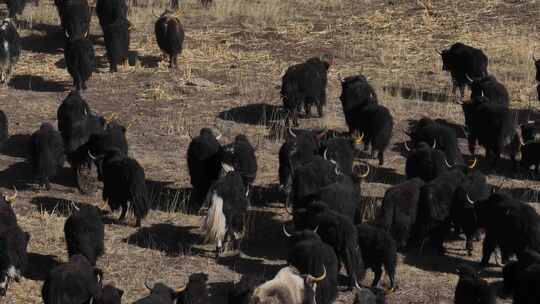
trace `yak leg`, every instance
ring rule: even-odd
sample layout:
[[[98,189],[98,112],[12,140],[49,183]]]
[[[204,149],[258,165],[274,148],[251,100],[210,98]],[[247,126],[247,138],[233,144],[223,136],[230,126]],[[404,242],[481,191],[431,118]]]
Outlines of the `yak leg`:
[[[384,164],[384,152],[381,150],[379,150],[378,153],[379,166],[383,166]]]
[[[128,207],[127,206],[127,202],[124,202],[121,206],[121,214],[119,218],[119,221],[124,221],[126,217]]]
[[[174,55],[170,55],[169,58],[169,68],[172,68],[170,69],[174,68]]]
[[[317,109],[319,117],[322,118],[324,117],[324,113],[323,106],[320,102],[318,103],[317,104]]]
[[[381,265],[376,265],[378,266],[373,266],[372,269],[374,273],[374,278],[372,282],[372,287],[377,287],[381,278],[382,274],[382,269]]]
[[[476,137],[471,134],[469,134],[468,139],[468,146],[470,153],[470,154],[474,156],[475,154],[476,141],[477,141]]]
[[[486,236],[483,243],[483,253],[482,258],[480,263],[480,267],[483,268],[488,266],[490,258],[496,246],[496,243],[492,236],[488,233],[486,233]]]
[[[466,237],[466,248],[468,256],[472,256],[473,246],[473,236],[471,234],[467,234]]]
[[[461,85],[459,86],[460,96],[460,100],[463,100],[464,98],[465,90],[465,86]]]
[[[311,103],[309,102],[305,102],[304,105],[304,109],[306,114],[306,118],[310,118],[311,116]]]

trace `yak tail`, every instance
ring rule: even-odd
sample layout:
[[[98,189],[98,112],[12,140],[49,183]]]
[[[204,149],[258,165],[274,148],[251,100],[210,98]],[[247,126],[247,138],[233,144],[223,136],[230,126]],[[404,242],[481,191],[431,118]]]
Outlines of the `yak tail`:
[[[223,206],[224,202],[222,198],[214,191],[211,195],[210,205],[207,216],[203,219],[201,224],[201,228],[205,233],[205,242],[210,242],[214,243],[224,239],[226,230],[226,220],[225,216],[223,212]]]
[[[150,206],[149,198],[147,188],[145,182],[144,175],[140,182],[133,182],[131,186],[130,192],[132,193],[132,206],[133,212],[136,218],[141,219],[145,218],[149,212]]]

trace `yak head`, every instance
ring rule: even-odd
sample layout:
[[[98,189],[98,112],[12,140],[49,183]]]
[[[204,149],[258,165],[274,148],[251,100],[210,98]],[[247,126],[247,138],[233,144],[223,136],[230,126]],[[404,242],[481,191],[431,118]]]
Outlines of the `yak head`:
[[[323,264],[323,273],[317,276],[314,276],[310,274],[301,274],[296,268],[289,266],[281,269],[272,280],[266,282],[255,289],[251,295],[248,301],[249,304],[277,304],[281,303],[296,304],[316,304],[315,296],[318,283],[322,281],[326,278],[326,269]]]
[[[176,290],[162,283],[157,283],[152,286],[154,287],[150,287],[150,286],[146,281],[145,283],[145,287],[149,290],[152,295],[157,295],[162,298],[167,299],[168,299],[174,303],[176,303],[180,297],[183,291],[184,292],[185,291],[187,284],[182,287]]]
[[[17,226],[13,226],[0,232],[0,296],[5,296],[9,283],[14,280],[18,283],[27,264],[28,257],[27,256],[27,248],[30,237],[28,233],[23,231]]]
[[[437,51],[441,57],[442,63],[443,63],[442,70],[445,71],[449,71],[453,68],[454,64],[454,54],[451,53],[450,50],[446,49],[447,50]]]
[[[97,299],[96,300],[96,304],[122,304],[121,300],[124,293],[124,291],[120,289],[115,287],[114,284],[108,284],[103,287],[101,297]]]

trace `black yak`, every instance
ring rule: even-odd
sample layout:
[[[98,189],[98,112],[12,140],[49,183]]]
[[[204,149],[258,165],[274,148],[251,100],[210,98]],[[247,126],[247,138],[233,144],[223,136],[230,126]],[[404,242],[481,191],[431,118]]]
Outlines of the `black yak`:
[[[207,287],[208,275],[205,273],[195,273],[190,275],[187,283],[184,290],[180,294],[178,304],[209,304],[210,302],[209,295]]]
[[[31,136],[29,153],[33,174],[38,180],[41,186],[45,186],[47,190],[50,190],[50,178],[55,177],[63,166],[65,159],[63,141],[60,133],[56,131],[52,125],[48,123],[43,123],[38,131],[34,132]]]
[[[102,297],[102,281],[103,275],[101,270],[92,266],[90,262],[82,255],[73,255],[68,262],[57,266],[50,271],[42,287],[42,298],[44,304],[62,304],[85,303],[90,303]]]
[[[453,95],[459,87],[461,99],[463,99],[465,92],[465,87],[469,82],[467,76],[472,77],[482,77],[488,75],[487,69],[488,67],[488,58],[482,50],[458,42],[454,44],[448,49],[444,50],[440,53],[443,65],[443,71],[448,71],[451,75],[453,87]]]
[[[473,78],[469,78],[471,90],[471,99],[476,99],[482,97],[487,97],[490,103],[493,103],[508,107],[510,103],[510,97],[508,92],[506,88],[502,83],[498,82],[494,76],[490,75],[485,75],[487,76],[471,79]]]
[[[244,230],[245,218],[247,214],[249,206],[249,202],[247,198],[248,192],[239,173],[235,171],[230,171],[216,181],[210,188],[208,192],[205,204],[209,208],[207,215],[203,220],[201,224],[202,231],[205,231],[205,242],[216,243],[216,258],[220,257],[224,251],[224,244],[231,238],[233,242],[233,250],[240,250],[240,244]]]
[[[9,136],[9,125],[7,116],[1,109],[0,112],[0,149],[2,149],[4,144],[8,140]]]
[[[173,304],[177,303],[180,297],[186,286],[176,290],[162,283],[155,283],[152,288],[148,283],[145,282],[145,286],[151,293],[147,296],[134,302],[134,304]]]
[[[465,117],[465,123],[469,130],[468,142],[470,154],[475,155],[476,141],[486,149],[486,158],[490,163],[488,168],[493,169],[500,158],[500,154],[506,150],[514,164],[514,169],[517,169],[516,155],[519,149],[519,138],[517,134],[513,116],[509,108],[503,105],[491,103],[486,97],[483,96],[462,104]]]
[[[155,34],[157,43],[160,49],[169,56],[169,67],[172,68],[177,67],[177,57],[182,51],[184,38],[185,36],[183,26],[179,19],[170,11],[165,11],[155,23]]]
[[[210,128],[203,128],[197,137],[192,138],[187,150],[187,161],[188,169],[193,189],[192,196],[195,197],[196,209],[201,205],[207,194],[210,187],[219,177],[222,166],[221,165],[221,146],[218,140],[221,136],[216,137]]]
[[[327,75],[328,70],[333,63],[331,56],[325,55],[322,59],[314,57],[307,60],[306,62],[294,65],[289,67],[282,78],[281,93],[284,108],[288,113],[285,124],[289,125],[289,121],[292,119],[294,126],[298,126],[297,115],[303,105],[307,117],[311,117],[311,106],[316,105],[319,117],[324,117],[323,108],[326,104],[326,97]]]
[[[241,176],[245,186],[248,187],[254,183],[257,172],[257,161],[254,147],[251,144],[245,135],[237,135],[233,143],[226,145],[222,147],[222,156],[221,158],[223,171],[233,170],[238,172]]]
[[[131,24],[126,18],[118,18],[112,23],[107,25],[103,30],[106,49],[109,62],[110,72],[117,72],[117,66],[126,63],[129,58],[130,32]],[[132,65],[131,60],[129,65]]]
[[[333,248],[339,261],[343,262],[349,278],[349,285],[351,288],[359,285],[365,274],[364,264],[359,246],[356,228],[350,219],[343,215],[332,210],[324,202],[314,202],[308,206],[305,210],[297,210],[294,216],[295,227],[300,230],[307,229],[315,230],[322,240]]]
[[[396,287],[395,280],[395,276],[397,260],[397,249],[396,242],[389,233],[384,230],[368,224],[361,224],[356,226],[358,241],[366,269],[370,268],[374,273],[374,278],[372,284],[373,288],[377,286],[382,275],[382,265],[390,281],[389,291],[393,291]]]
[[[102,155],[94,156],[89,152],[90,157],[95,161],[98,168],[98,179],[104,183],[102,197],[108,204],[113,211],[121,209],[120,221],[124,220],[128,210],[132,211],[136,218],[136,225],[138,228],[141,224],[141,220],[145,218],[150,208],[150,203],[146,183],[144,170],[136,160],[128,157],[118,150],[113,148],[108,150]]]
[[[532,250],[526,250],[521,253],[517,255],[518,260],[511,262],[503,266],[503,293],[506,295],[510,295],[514,293],[515,289],[519,283],[519,278],[526,268],[532,265],[536,264],[540,264],[540,253]]]
[[[96,67],[96,60],[94,47],[91,41],[86,38],[86,33],[82,36],[67,36],[66,46],[64,50],[64,56],[67,69],[73,80],[73,85],[76,91],[87,90],[86,83],[90,78]]]
[[[91,12],[87,0],[53,0],[57,8],[60,19],[61,26],[67,38],[72,39],[84,37],[88,36],[91,19]]]
[[[342,92],[340,97],[349,132],[354,138],[356,143],[364,142],[364,150],[368,150],[371,145],[371,156],[374,156],[375,151],[378,152],[377,157],[381,167],[384,163],[384,153],[390,142],[394,124],[392,115],[386,107],[379,105],[374,94],[367,87],[362,89],[362,94],[359,93],[358,86],[351,82],[358,82],[365,87],[365,79],[360,76],[346,78],[342,83]],[[369,95],[368,97],[363,95]]]
[[[21,43],[19,35],[16,28],[11,19],[7,18],[2,21],[2,23],[0,26],[0,42],[3,46],[0,50],[0,83],[7,85],[10,79],[14,65],[17,63],[20,55],[21,47]]]
[[[73,213],[66,221],[64,227],[64,231],[67,247],[68,254],[70,257],[77,254],[85,256],[91,265],[95,266],[97,260],[104,252],[104,225],[99,210],[93,206],[85,206]]]
[[[421,187],[424,185],[424,181],[419,178],[415,178],[391,187],[386,191],[382,203],[381,211],[377,219],[377,223],[386,231],[389,232],[396,241],[397,249],[403,249],[407,245],[411,236],[412,230],[416,220]]]

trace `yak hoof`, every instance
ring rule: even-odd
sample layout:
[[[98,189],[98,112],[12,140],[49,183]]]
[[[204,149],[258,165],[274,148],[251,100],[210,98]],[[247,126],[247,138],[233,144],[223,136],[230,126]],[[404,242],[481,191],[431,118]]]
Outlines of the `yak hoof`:
[[[385,294],[388,294],[386,295],[394,293],[396,291],[397,287],[393,286],[395,287],[390,287],[385,289]]]

